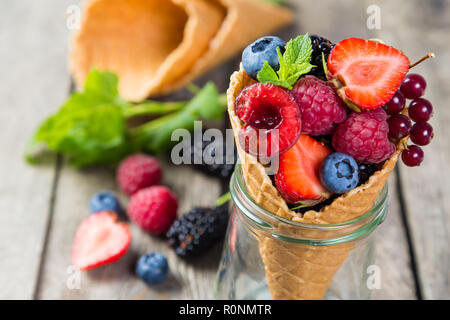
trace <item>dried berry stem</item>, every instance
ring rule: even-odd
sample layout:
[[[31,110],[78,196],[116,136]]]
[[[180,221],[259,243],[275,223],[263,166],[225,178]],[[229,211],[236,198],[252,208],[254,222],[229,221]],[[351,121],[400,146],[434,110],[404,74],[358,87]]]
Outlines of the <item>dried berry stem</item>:
[[[409,66],[410,69],[416,66],[426,60],[430,58],[435,58],[435,54],[431,52],[430,52],[419,60]]]

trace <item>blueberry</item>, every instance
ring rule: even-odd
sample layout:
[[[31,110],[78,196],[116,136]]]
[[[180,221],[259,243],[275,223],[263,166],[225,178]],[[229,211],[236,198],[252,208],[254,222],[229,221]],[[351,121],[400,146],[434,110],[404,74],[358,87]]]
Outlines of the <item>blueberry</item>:
[[[103,190],[93,195],[89,201],[89,208],[92,213],[103,211],[112,211],[117,213],[121,213],[121,207],[117,197],[112,191]]]
[[[346,154],[340,153],[333,153],[326,157],[322,165],[320,177],[323,184],[328,190],[334,193],[341,194],[346,192],[356,187],[359,181],[358,166],[354,158]]]
[[[286,43],[281,39],[277,37],[273,36],[267,36],[259,39],[254,42],[245,48],[242,54],[242,60],[243,66],[247,74],[256,80],[258,72],[263,68],[264,61],[268,61],[269,65],[275,70],[279,70],[279,62],[276,47],[280,47],[281,52],[283,54]]]
[[[136,270],[137,275],[147,283],[151,285],[160,283],[164,281],[168,276],[169,268],[167,260],[165,256],[158,252],[154,252],[143,255],[139,258],[137,263]]]

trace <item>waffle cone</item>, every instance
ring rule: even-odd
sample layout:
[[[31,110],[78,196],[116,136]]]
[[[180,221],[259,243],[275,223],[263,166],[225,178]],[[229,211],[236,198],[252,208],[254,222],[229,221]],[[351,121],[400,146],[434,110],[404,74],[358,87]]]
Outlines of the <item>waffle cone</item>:
[[[150,96],[169,92],[182,86],[210,68],[222,62],[240,50],[251,41],[291,21],[292,15],[287,9],[258,0],[86,0],[83,12],[83,21],[80,29],[73,36],[69,58],[69,65],[77,86],[82,86],[87,75],[92,67],[116,72],[120,76],[119,91],[123,98],[133,101],[140,101]],[[270,15],[271,19],[263,19]]]
[[[235,134],[237,148],[247,189],[253,200],[265,209],[280,217],[303,223],[318,224],[333,224],[352,220],[361,216],[370,210],[378,197],[396,163],[402,148],[402,143],[398,145],[397,150],[393,156],[385,162],[382,168],[370,177],[366,183],[344,194],[319,211],[310,210],[303,214],[295,212],[289,209],[286,203],[272,183],[264,168],[255,158],[244,151],[237,140],[237,134],[241,128],[241,123],[234,110],[234,105],[237,95],[247,86],[255,82],[245,72],[241,66],[240,71],[234,73],[231,77],[230,86],[227,92],[228,111],[233,130]],[[264,265],[269,288],[273,299],[322,299],[332,281],[333,277],[356,244],[349,242],[328,246],[313,246],[296,244],[280,240],[258,233],[259,249]],[[276,226],[280,232],[308,238],[314,238],[314,231],[304,231],[305,234],[299,234],[298,228],[294,228],[284,224]]]

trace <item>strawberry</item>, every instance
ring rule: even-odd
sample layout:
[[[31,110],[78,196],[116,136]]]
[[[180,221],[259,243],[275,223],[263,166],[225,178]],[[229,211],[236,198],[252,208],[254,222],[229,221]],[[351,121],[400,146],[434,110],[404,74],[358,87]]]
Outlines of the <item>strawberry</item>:
[[[286,201],[293,204],[299,204],[312,205],[320,202],[332,196],[320,182],[320,170],[322,163],[327,156],[332,153],[331,149],[320,142],[307,135],[302,134],[294,146],[280,156],[278,173],[275,176],[275,184],[278,190]]]
[[[98,267],[115,261],[124,255],[129,247],[131,240],[131,233],[128,224],[119,222],[115,213],[106,211],[102,211],[95,214],[91,215],[82,222],[78,228],[75,238],[72,251],[72,263],[82,270],[86,270]]]
[[[368,110],[378,108],[390,101],[402,82],[408,72],[410,63],[408,58],[400,51],[394,48],[378,42],[355,38],[348,38],[338,43],[331,52],[328,58],[328,72],[327,76],[336,89],[340,97],[351,107],[356,106],[362,109]]]

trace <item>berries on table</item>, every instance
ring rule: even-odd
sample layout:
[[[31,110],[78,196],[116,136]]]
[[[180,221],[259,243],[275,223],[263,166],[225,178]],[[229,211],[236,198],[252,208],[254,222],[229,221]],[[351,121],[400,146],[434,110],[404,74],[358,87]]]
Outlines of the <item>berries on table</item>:
[[[421,98],[416,98],[409,104],[408,113],[408,114],[411,119],[412,120],[416,122],[423,121],[428,121],[431,117],[433,113],[433,109],[432,105],[427,99]]]
[[[112,212],[103,211],[92,215],[83,220],[77,230],[74,241],[72,252],[72,263],[82,270],[86,270],[98,267],[116,261],[125,254],[129,247],[131,242],[131,233],[128,224],[118,221],[117,215]]]
[[[262,68],[266,60],[274,70],[279,70],[279,60],[277,52],[277,47],[280,47],[281,53],[284,53],[285,48],[286,44],[283,40],[275,36],[267,36],[259,39],[254,42],[245,48],[242,54],[242,62],[244,69],[249,76],[256,79],[258,73]]]
[[[322,53],[324,53],[325,63],[328,59],[329,54],[335,45],[329,40],[325,38],[315,35],[310,36],[312,47],[312,51],[310,61],[311,64],[315,66],[309,73],[309,74],[317,77],[323,80],[326,80],[326,76],[324,70],[323,71]]]
[[[287,90],[272,84],[267,84],[257,83],[245,88],[238,96],[235,103],[235,110],[236,114],[244,124],[242,129],[238,134],[238,138],[241,145],[246,152],[254,156],[265,158],[273,157],[284,152],[296,143],[301,131],[300,109],[294,99]]]
[[[400,113],[404,108],[405,106],[406,100],[403,94],[398,89],[390,101],[386,104],[386,110],[389,115],[392,115]]]
[[[387,116],[385,111],[381,108],[374,110],[366,111],[359,113],[353,112],[343,123],[339,124],[333,135],[332,142],[333,147],[336,151],[350,155],[356,160],[360,162],[379,163],[389,158],[396,151],[396,146],[388,139],[389,127],[386,120]]]
[[[342,101],[337,95],[331,86],[325,82],[313,76],[308,75],[301,78],[294,87],[291,92],[301,111],[302,129],[302,134],[309,134],[313,136],[331,134],[337,125],[345,120],[347,116],[347,109]]]
[[[226,229],[228,224],[228,208],[224,205],[217,207],[196,207],[192,209],[187,213],[183,215],[174,222],[167,233],[170,246],[174,249],[176,254],[183,258],[189,258],[201,255],[209,249],[225,236]]]
[[[102,211],[111,211],[119,214],[122,210],[118,199],[116,195],[112,192],[107,190],[104,190],[94,194],[89,201],[89,208],[91,213],[94,213]]]
[[[153,186],[141,190],[134,194],[131,197],[127,212],[130,218],[143,229],[154,234],[161,234],[166,232],[177,216],[178,203],[175,195],[167,188],[163,186]]]
[[[322,184],[330,191],[338,194],[342,194],[351,190],[356,187],[359,181],[358,166],[355,160],[350,156],[339,152],[333,153],[326,157],[321,166],[320,176]]]
[[[411,120],[406,116],[402,114],[395,114],[390,117],[387,121],[389,126],[389,136],[392,140],[397,141],[405,137],[409,134],[411,126]]]
[[[274,177],[276,187],[282,196],[288,203],[297,204],[313,205],[323,201],[331,196],[330,192],[324,187],[320,180],[320,169],[323,161],[332,151],[322,143],[314,139],[307,135],[302,134],[294,146],[280,156],[278,171]]]
[[[143,255],[138,259],[136,267],[136,274],[148,284],[152,285],[157,284],[164,282],[167,278],[169,273],[169,266],[166,257],[162,254],[158,252],[154,252]]]
[[[402,151],[401,157],[404,164],[411,167],[415,166],[419,166],[422,162],[424,158],[424,153],[422,149],[418,146],[414,145],[409,145],[406,149]]]
[[[412,127],[410,131],[410,138],[412,142],[416,144],[421,146],[428,145],[431,141],[434,135],[433,130],[433,128],[429,123],[421,121],[416,123],[412,126]]]
[[[400,91],[403,93],[406,98],[411,99],[415,99],[421,97],[425,92],[425,91],[427,85],[425,80],[421,75],[413,73],[407,75],[403,81],[403,82],[400,87]]]
[[[331,83],[334,85],[340,97],[349,105],[355,105],[361,109],[366,109],[366,110],[379,108],[391,100],[403,80],[409,69],[409,59],[400,51],[394,48],[378,42],[355,38],[349,38],[338,43],[332,50],[328,58],[328,69]]]
[[[159,184],[162,178],[162,170],[156,158],[143,154],[134,154],[123,160],[119,166],[117,172],[117,180],[120,187],[126,195],[131,195],[143,188]]]
[[[234,171],[235,164],[237,160],[237,152],[234,143],[229,146],[222,140],[214,141],[194,141],[194,134],[191,142],[191,163],[196,167],[210,174],[225,178],[229,178]],[[197,163],[196,158],[201,154],[201,163]],[[208,163],[205,158],[214,159],[213,163]],[[222,158],[217,154],[217,150],[222,150]],[[210,144],[214,143],[214,145]]]

